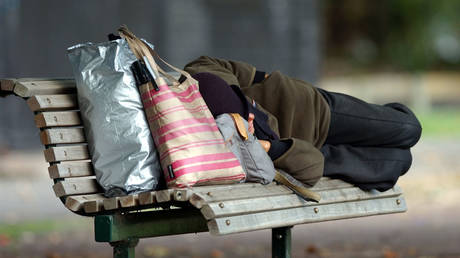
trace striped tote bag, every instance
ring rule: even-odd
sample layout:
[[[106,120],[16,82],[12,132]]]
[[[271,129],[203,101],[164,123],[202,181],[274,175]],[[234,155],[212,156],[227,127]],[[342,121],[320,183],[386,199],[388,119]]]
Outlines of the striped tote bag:
[[[223,137],[220,133],[213,117],[200,94],[198,88],[198,82],[186,72],[168,64],[163,60],[146,44],[137,38],[125,27],[121,27],[119,31],[122,38],[126,39],[138,60],[132,66],[133,74],[138,85],[151,132],[160,157],[160,162],[168,187],[188,187],[200,185],[225,184],[243,182],[246,176],[244,171],[235,155],[226,147]],[[172,69],[185,76],[186,80],[180,83],[158,66],[154,60],[154,56],[163,62]],[[163,76],[173,82],[173,86],[168,86]]]

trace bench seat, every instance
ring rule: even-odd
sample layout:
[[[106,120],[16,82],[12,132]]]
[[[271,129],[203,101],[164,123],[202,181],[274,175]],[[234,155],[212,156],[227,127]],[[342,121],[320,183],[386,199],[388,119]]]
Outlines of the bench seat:
[[[54,181],[53,190],[68,209],[79,215],[95,217],[95,229],[96,241],[105,242],[114,242],[143,237],[207,231],[214,235],[222,235],[264,229],[287,227],[299,224],[383,214],[402,212],[407,210],[402,190],[397,186],[385,192],[371,191],[367,192],[341,180],[327,178],[323,178],[311,189],[320,194],[322,200],[318,203],[304,200],[284,185],[273,183],[266,185],[251,183],[215,186],[207,186],[146,192],[122,197],[107,198],[103,196],[101,187],[97,184],[87,147],[87,143],[78,108],[74,79],[65,78],[28,78],[24,79],[0,79],[1,91],[24,98],[34,114],[35,125],[40,129],[40,139],[45,147],[44,154],[45,159],[49,164],[49,176]],[[145,224],[140,229],[140,221]]]

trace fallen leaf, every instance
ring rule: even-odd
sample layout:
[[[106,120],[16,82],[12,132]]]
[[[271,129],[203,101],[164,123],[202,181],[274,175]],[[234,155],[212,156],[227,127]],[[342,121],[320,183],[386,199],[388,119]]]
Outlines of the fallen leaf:
[[[7,246],[11,244],[11,238],[9,236],[2,234],[0,234],[0,246],[5,247],[3,246]]]
[[[211,251],[211,257],[214,258],[223,258],[225,256],[223,251],[215,249]]]
[[[399,253],[395,252],[388,248],[384,248],[383,250],[383,254],[384,258],[398,258],[400,257]]]
[[[315,245],[309,245],[305,250],[306,253],[311,254],[317,254],[319,250]]]

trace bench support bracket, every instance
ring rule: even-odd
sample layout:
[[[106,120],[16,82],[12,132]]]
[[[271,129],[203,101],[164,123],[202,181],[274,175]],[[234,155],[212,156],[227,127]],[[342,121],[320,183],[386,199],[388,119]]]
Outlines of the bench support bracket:
[[[199,210],[193,209],[173,209],[169,210],[144,212],[136,212],[124,214],[102,215],[95,216],[95,238],[96,242],[115,242],[133,239],[137,239],[160,236],[191,233],[208,231],[206,219],[204,219]]]
[[[273,228],[272,231],[272,258],[290,258],[291,256],[291,228],[293,227],[283,227],[279,228]]]
[[[135,256],[135,247],[138,243],[140,239],[134,238],[136,239],[122,240],[124,241],[111,242],[110,244],[113,248],[113,257],[116,258],[134,258]]]

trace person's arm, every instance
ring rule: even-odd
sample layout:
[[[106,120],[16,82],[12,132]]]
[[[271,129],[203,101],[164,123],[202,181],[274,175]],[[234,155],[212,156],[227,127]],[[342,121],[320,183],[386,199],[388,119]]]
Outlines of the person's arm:
[[[193,75],[197,73],[206,72],[212,73],[226,81],[230,85],[236,85],[242,88],[251,86],[255,76],[256,72],[256,68],[249,64],[243,62],[226,60],[218,58],[214,58],[206,56],[202,56],[197,59],[191,62],[185,66],[184,70]]]
[[[259,140],[260,143],[265,150],[274,161],[274,164],[277,169],[282,169],[299,181],[309,186],[312,186],[323,176],[324,158],[321,152],[308,142],[298,139],[293,138],[289,139],[284,139],[271,141]]]
[[[286,171],[298,180],[307,185],[312,186],[320,179],[323,174],[324,160],[323,154],[309,142],[293,138],[281,140],[290,142],[290,147],[280,156],[274,160],[275,167]],[[235,85],[242,88],[251,86],[255,76],[256,70],[254,66],[242,62],[234,61],[229,61],[221,59],[203,56],[185,66],[185,70],[191,74],[206,72],[212,73],[222,78],[230,85]],[[270,76],[265,73],[264,78]],[[270,145],[263,147],[270,149]],[[277,129],[277,121],[275,124]]]
[[[291,145],[288,150],[274,161],[275,168],[281,169],[308,186],[314,186],[319,179],[323,176],[324,162],[324,157],[321,152],[310,143],[306,141],[294,138],[282,139],[284,141],[292,141]]]

